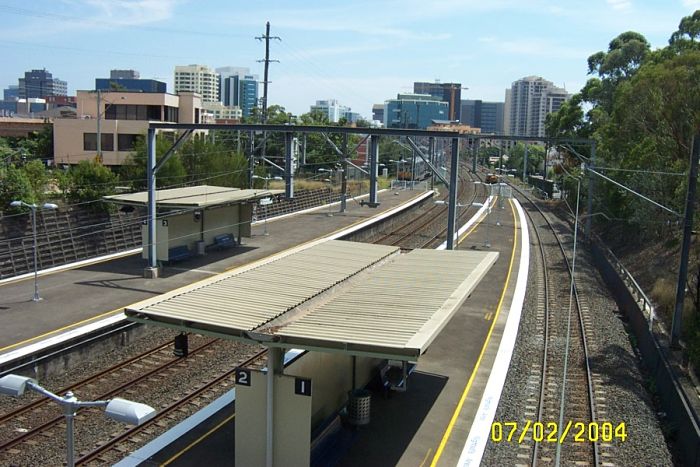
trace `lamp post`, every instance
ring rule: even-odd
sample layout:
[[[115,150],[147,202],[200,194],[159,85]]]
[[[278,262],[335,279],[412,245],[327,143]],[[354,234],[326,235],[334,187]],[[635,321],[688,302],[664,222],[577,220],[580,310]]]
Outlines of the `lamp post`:
[[[269,192],[269,180],[283,180],[282,177],[277,176],[273,177],[269,176],[265,177],[254,175],[251,177],[254,179],[260,179],[265,181],[265,190]],[[263,235],[265,236],[269,235],[267,229],[268,207],[269,202],[264,204],[265,208],[264,230]]]
[[[457,219],[457,223],[459,223],[459,214],[458,210],[460,207],[464,207],[468,206],[460,203],[456,203],[455,218]],[[440,205],[445,205],[449,204],[446,201],[442,200],[437,200],[433,203]],[[459,228],[458,226],[456,230],[457,232],[457,241],[455,244],[455,250],[458,249],[459,239]]]
[[[30,208],[32,215],[33,248],[34,284],[34,294],[32,300],[35,302],[42,300],[39,295],[38,290],[38,272],[37,249],[36,213],[38,206],[35,204],[30,204],[20,200],[10,202],[10,206],[15,207],[22,207],[22,206]],[[41,207],[42,209],[53,210],[58,208],[57,204],[45,203]]]
[[[484,221],[486,225],[486,238],[485,245],[486,249],[491,247],[490,241],[489,228],[489,216],[491,212],[491,206],[489,202],[487,205],[486,211],[486,215]],[[482,207],[486,204],[484,203],[474,202],[473,201],[472,206],[478,207]]]
[[[74,419],[78,409],[86,407],[100,407],[105,409],[105,415],[109,418],[126,424],[139,425],[153,418],[157,411],[148,405],[119,398],[101,401],[79,401],[70,390],[62,397],[55,394],[38,385],[36,379],[10,374],[0,378],[0,393],[14,397],[20,397],[24,392],[28,388],[45,396],[62,406],[66,422],[67,467],[75,467],[74,450]]]
[[[329,205],[328,203],[329,209],[327,215],[329,217],[333,216],[332,211],[332,178],[334,171],[333,169],[319,168],[318,171],[319,172],[328,174],[328,178],[322,179],[323,182],[328,182],[329,186]]]

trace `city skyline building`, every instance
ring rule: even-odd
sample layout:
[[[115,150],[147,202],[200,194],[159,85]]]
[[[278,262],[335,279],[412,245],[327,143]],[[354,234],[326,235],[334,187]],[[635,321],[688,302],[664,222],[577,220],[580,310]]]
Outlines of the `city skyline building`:
[[[43,98],[47,96],[60,95],[67,95],[67,82],[53,77],[51,73],[45,69],[33,69],[24,73],[24,77],[18,79],[19,99],[34,98]]]
[[[6,101],[17,101],[19,98],[19,86],[17,85],[9,85],[8,87],[3,90],[3,100]]]
[[[551,82],[537,76],[529,76],[513,82],[511,88],[506,90],[506,94],[504,110],[504,129],[506,134],[513,136],[524,136],[545,137],[545,119],[547,114],[557,111],[571,96],[565,89],[557,87]]]
[[[174,91],[177,95],[181,92],[194,92],[198,94],[202,97],[202,102],[219,102],[219,74],[209,67],[204,65],[193,64],[184,66],[176,66],[174,73]]]
[[[97,155],[98,123],[100,118],[99,135],[102,162],[106,165],[122,165],[132,153],[137,139],[144,137],[151,121],[178,123],[212,123],[203,107],[202,99],[197,93],[184,91],[177,95],[164,93],[126,92],[114,91],[102,94],[99,98],[95,91],[77,91],[77,105],[76,118],[56,118],[53,123],[54,131],[54,164],[76,164],[83,160],[94,160]]]
[[[258,76],[250,73],[250,69],[245,67],[238,67],[229,66],[225,67],[220,67],[215,70],[220,76],[219,91],[219,99],[226,107],[240,107],[242,116],[247,117],[252,115],[253,109],[257,107],[259,102],[258,93]]]
[[[446,118],[453,121],[460,121],[461,113],[461,91],[462,87],[461,83],[442,83],[437,81],[433,82],[414,82],[413,92],[416,94],[428,94],[439,100],[448,103],[449,109]]]
[[[504,110],[505,102],[490,102],[479,100],[463,100],[461,104],[461,118],[460,122],[475,128],[480,128],[481,133],[490,134],[503,134]]]
[[[111,69],[110,72],[110,79],[140,79],[140,74],[138,71],[130,69],[129,70],[115,69]]]
[[[95,78],[95,90],[108,91],[123,91],[140,92],[163,93],[167,93],[167,86],[165,82],[151,79],[125,78],[116,78],[110,77],[109,79],[105,78]]]
[[[396,99],[390,99],[384,102],[384,126],[387,128],[402,128],[425,129],[433,123],[433,120],[448,120],[449,110],[449,103],[427,94],[403,94],[399,93]]]

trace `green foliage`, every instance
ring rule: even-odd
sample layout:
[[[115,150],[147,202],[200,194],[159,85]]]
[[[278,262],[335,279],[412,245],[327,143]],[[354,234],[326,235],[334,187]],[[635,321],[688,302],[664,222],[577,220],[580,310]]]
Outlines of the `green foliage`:
[[[70,168],[70,189],[68,193],[68,199],[72,202],[81,202],[97,200],[103,196],[113,194],[118,178],[111,170],[98,162],[91,160],[85,160]],[[97,209],[103,209],[102,202],[93,206]]]
[[[43,201],[45,198],[45,193],[47,189],[50,178],[45,166],[40,160],[35,159],[27,163],[23,168],[23,169],[29,180],[35,199],[39,202]]]
[[[214,141],[202,135],[194,137],[183,145],[180,155],[187,177],[187,181],[192,183],[234,187],[245,187],[249,184],[247,178],[248,163],[246,157],[237,153],[221,142]]]
[[[670,49],[675,52],[681,52],[686,49],[697,49],[700,44],[700,10],[696,10],[693,15],[682,18],[677,31],[672,34],[669,40]]]
[[[119,172],[119,177],[122,183],[129,186],[135,190],[143,190],[147,188],[147,146],[145,137],[137,139],[134,151],[126,160]],[[164,165],[158,172],[156,179],[157,188],[181,185],[187,181],[187,175],[186,170],[179,155],[175,154]],[[159,134],[156,138],[156,158],[158,162],[173,144],[173,140],[165,135]]]
[[[23,208],[12,208],[8,205],[13,201],[20,200],[30,204],[38,202],[34,195],[29,178],[23,169],[10,165],[0,169],[0,211],[11,212],[19,212]]]
[[[537,145],[531,143],[528,147],[527,172],[529,174],[533,174],[540,171],[544,161],[544,147]],[[509,168],[516,169],[518,176],[521,176],[523,167],[525,152],[525,144],[519,143],[508,151],[509,158],[505,165]]]

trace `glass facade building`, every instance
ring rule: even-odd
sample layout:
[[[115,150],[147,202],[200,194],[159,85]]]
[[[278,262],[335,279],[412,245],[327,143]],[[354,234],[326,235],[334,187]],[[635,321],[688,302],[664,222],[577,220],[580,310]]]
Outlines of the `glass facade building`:
[[[449,112],[449,104],[430,95],[424,94],[398,94],[397,99],[393,99],[385,101],[384,110],[384,126],[388,128],[396,128],[425,129],[430,126],[433,120],[448,120]]]

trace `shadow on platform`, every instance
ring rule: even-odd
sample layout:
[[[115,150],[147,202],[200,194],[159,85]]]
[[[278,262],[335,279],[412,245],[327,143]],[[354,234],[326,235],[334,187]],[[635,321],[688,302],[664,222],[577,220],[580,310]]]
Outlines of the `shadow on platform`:
[[[345,438],[338,450],[339,459],[326,459],[325,465],[350,466],[379,466],[396,465],[399,461],[430,411],[447,382],[447,377],[414,371],[408,380],[408,388],[406,392],[391,392],[388,397],[384,397],[381,391],[372,391],[371,420],[369,425],[356,430],[352,428],[343,428],[344,434],[339,438]]]

